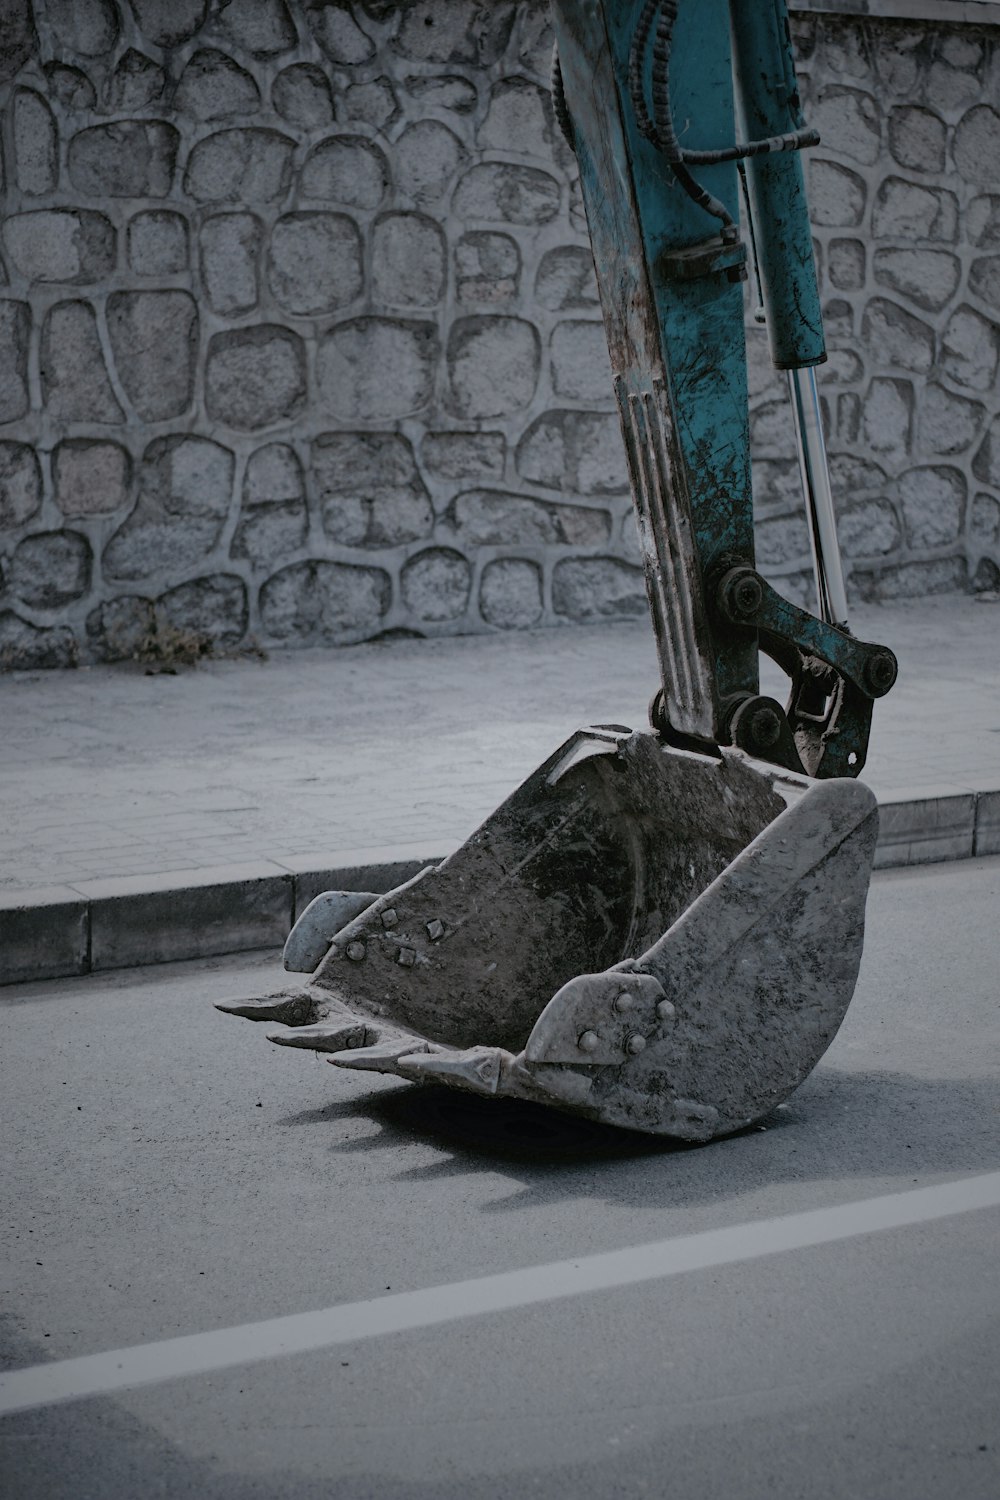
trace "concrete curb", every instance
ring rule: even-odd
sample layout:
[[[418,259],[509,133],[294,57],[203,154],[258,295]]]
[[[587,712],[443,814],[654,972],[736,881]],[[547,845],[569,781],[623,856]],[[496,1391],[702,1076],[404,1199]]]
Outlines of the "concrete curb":
[[[0,987],[145,964],[208,957],[281,946],[297,917],[318,892],[329,889],[386,891],[446,856],[426,853],[422,846],[407,845],[321,857],[313,855],[282,862],[268,860],[152,876],[101,880],[0,894]],[[886,869],[1000,854],[1000,789],[947,784],[907,789],[880,797],[881,826],[874,868]]]

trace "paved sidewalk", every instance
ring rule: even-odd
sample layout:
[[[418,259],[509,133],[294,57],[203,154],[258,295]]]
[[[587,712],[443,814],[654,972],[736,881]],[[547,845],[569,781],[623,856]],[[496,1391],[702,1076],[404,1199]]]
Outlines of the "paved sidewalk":
[[[205,664],[151,677],[133,665],[0,678],[3,747],[0,918],[20,956],[0,948],[0,981],[280,943],[295,912],[327,883],[391,884],[406,872],[449,852],[577,725],[594,722],[643,723],[657,671],[649,626],[644,621],[571,630],[385,643]],[[901,864],[1000,851],[1000,604],[950,596],[913,605],[859,609],[851,620],[857,635],[890,645],[900,658],[900,682],[877,708],[866,779],[883,803],[882,864]],[[50,949],[25,969],[25,945]],[[763,687],[782,697],[779,673]]]

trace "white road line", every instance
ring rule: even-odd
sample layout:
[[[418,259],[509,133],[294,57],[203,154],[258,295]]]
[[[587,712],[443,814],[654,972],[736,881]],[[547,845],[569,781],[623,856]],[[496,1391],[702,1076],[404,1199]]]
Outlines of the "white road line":
[[[293,1355],[398,1332],[651,1281],[670,1276],[932,1221],[968,1211],[1000,1206],[1000,1171],[915,1190],[844,1204],[450,1284],[20,1369],[0,1375],[0,1415],[176,1378],[188,1377],[270,1358]]]

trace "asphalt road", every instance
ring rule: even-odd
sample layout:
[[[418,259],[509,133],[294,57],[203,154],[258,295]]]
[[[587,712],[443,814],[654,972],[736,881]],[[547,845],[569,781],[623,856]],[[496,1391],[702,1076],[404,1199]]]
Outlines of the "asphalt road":
[[[5,1187],[3,1369],[23,1367],[356,1302],[371,1306],[405,1292],[841,1205],[849,1237],[742,1260],[738,1247],[727,1263],[413,1329],[20,1412],[0,1419],[0,1489],[19,1500],[119,1500],[174,1495],[210,1500],[482,1500],[535,1494],[577,1500],[634,1496],[750,1500],[995,1500],[1000,1491],[1000,1208],[989,1207],[870,1234],[850,1227],[868,1202],[1000,1169],[1000,1023],[998,1017],[1000,859],[880,874],[872,887],[867,948],[857,995],[843,1030],[816,1072],[767,1126],[701,1149],[678,1149],[548,1113],[333,1070],[310,1054],[266,1046],[262,1029],[217,1014],[209,1001],[256,992],[279,975],[275,955],[123,972],[5,992],[0,1007]]]

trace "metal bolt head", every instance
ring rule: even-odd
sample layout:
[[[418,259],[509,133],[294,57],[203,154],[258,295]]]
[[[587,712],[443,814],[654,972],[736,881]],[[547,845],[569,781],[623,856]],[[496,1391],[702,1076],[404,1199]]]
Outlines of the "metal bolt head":
[[[366,956],[366,946],[364,942],[355,940],[351,942],[347,945],[346,952],[347,956],[351,961],[358,962],[362,961]]]
[[[443,937],[445,931],[444,924],[440,919],[434,918],[426,923],[426,929],[431,940],[437,942]]]
[[[391,908],[387,908],[381,914],[381,921],[383,928],[388,930],[394,928],[397,924],[398,919],[395,909]]]
[[[399,965],[408,968],[414,966],[416,955],[415,950],[408,947],[401,947],[398,952],[397,957],[397,961]]]
[[[627,991],[621,991],[616,997],[613,1003],[614,1010],[619,1013],[626,1013],[634,1008],[635,1002],[634,997]]]
[[[777,712],[770,707],[762,706],[752,714],[749,725],[750,735],[754,744],[767,748],[774,747],[781,735],[781,722]]]
[[[641,1034],[635,1033],[630,1036],[626,1043],[626,1051],[631,1055],[637,1055],[645,1049],[646,1045],[646,1040]]]
[[[880,696],[889,691],[896,679],[898,668],[895,656],[886,649],[870,656],[865,665],[864,676],[866,684],[874,695]]]
[[[659,1020],[664,1021],[672,1018],[675,1014],[675,1008],[669,1000],[663,999],[656,1004],[656,1015]]]
[[[578,1047],[585,1052],[592,1052],[596,1050],[599,1045],[599,1039],[598,1034],[591,1030],[587,1030],[582,1033],[578,1039]]]

